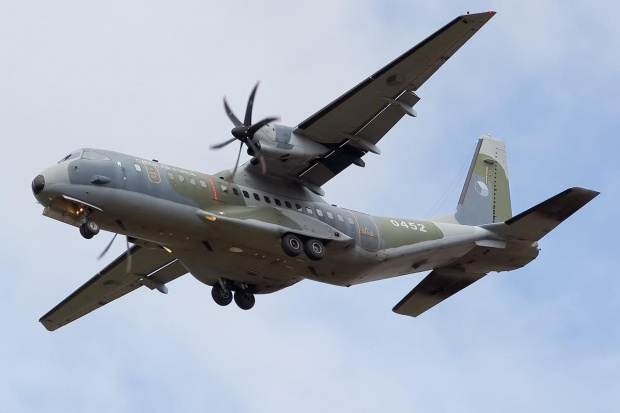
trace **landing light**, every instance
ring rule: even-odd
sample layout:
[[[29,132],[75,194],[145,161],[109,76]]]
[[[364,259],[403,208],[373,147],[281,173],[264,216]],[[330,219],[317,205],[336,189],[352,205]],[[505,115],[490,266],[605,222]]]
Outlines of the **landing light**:
[[[163,249],[169,253],[172,254],[172,250],[170,248],[163,246]]]
[[[208,215],[209,216],[204,217],[208,220],[213,222],[216,221],[217,217],[216,216]]]
[[[237,253],[241,253],[244,251],[240,248],[236,247],[230,247],[229,250],[231,252]]]

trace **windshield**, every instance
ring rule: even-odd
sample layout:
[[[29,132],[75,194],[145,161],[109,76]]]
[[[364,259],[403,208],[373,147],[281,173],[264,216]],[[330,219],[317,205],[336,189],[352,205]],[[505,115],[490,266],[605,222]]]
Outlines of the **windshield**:
[[[100,161],[110,161],[111,159],[107,156],[99,152],[94,151],[90,150],[84,150],[82,156],[83,159],[86,159]]]

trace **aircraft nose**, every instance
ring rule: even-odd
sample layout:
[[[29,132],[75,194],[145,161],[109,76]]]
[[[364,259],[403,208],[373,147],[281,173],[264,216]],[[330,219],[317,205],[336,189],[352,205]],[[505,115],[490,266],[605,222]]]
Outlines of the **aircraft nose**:
[[[32,182],[32,190],[35,195],[40,193],[44,188],[45,184],[45,178],[41,175],[37,175]]]

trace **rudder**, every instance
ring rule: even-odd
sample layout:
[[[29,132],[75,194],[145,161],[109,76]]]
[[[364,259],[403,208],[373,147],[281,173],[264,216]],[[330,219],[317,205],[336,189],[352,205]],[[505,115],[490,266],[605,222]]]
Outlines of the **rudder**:
[[[488,135],[482,135],[479,140],[457,207],[457,211],[454,216],[457,222],[464,225],[479,225],[506,221],[512,217],[509,183],[507,171],[507,162],[505,144],[501,139],[494,138]]]

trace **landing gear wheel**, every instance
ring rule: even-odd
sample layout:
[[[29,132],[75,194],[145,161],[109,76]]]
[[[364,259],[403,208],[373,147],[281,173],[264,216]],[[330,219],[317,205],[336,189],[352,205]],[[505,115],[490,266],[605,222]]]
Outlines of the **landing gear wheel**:
[[[211,292],[213,300],[220,306],[226,306],[232,302],[233,296],[231,289],[226,289],[222,288],[220,284],[216,283],[213,287]]]
[[[85,239],[89,239],[93,238],[94,235],[86,231],[84,223],[79,228],[80,233]]]
[[[254,157],[255,158],[251,158],[250,163],[251,165],[255,166],[259,164],[259,159]]]
[[[91,220],[88,220],[80,226],[80,233],[84,238],[89,239],[98,234],[100,230],[99,226],[96,222]]]
[[[243,310],[249,310],[254,306],[255,302],[255,297],[253,293],[241,290],[239,290],[234,293],[234,300],[238,307]]]
[[[321,241],[314,239],[308,239],[304,244],[304,251],[310,260],[316,261],[321,260],[325,255],[325,248]]]
[[[291,234],[287,234],[281,238],[281,246],[283,250],[288,256],[295,257],[302,253],[303,245],[300,239],[295,235]]]

